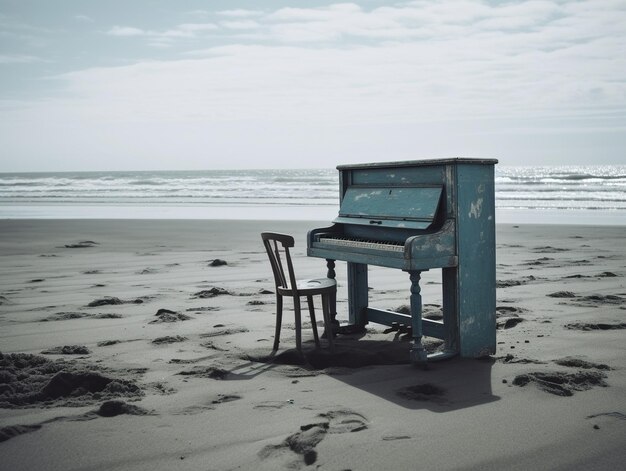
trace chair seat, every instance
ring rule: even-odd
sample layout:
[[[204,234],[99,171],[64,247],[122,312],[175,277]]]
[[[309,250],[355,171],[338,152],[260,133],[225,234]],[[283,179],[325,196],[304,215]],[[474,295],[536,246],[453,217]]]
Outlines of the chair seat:
[[[336,289],[336,280],[328,278],[321,278],[317,279],[297,280],[296,287],[299,295],[304,296],[311,296],[333,291]],[[292,295],[291,289],[279,288],[278,290],[280,294]]]

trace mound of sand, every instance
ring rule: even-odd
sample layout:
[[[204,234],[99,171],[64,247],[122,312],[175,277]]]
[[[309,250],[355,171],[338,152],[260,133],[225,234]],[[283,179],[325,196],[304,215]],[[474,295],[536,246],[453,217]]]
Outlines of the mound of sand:
[[[96,370],[92,370],[86,365],[78,365],[63,361],[52,361],[40,356],[27,354],[0,354],[0,408],[9,408],[39,406],[44,405],[83,405],[102,399],[122,397],[138,397],[143,394],[140,388],[131,381],[108,376]]]

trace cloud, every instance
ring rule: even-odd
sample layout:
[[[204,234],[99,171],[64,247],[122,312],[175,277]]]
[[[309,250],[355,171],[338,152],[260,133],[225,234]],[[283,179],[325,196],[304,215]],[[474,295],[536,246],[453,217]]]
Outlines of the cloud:
[[[130,65],[79,70],[55,77],[64,86],[63,95],[24,107],[12,103],[6,120],[24,123],[45,118],[46,122],[66,122],[98,129],[119,126],[126,129],[161,130],[171,126],[184,137],[186,128],[198,130],[228,128],[233,141],[239,138],[236,130],[274,128],[276,141],[282,143],[280,129],[301,127],[302,142],[321,139],[313,133],[307,136],[303,129],[342,129],[360,125],[374,133],[380,130],[381,150],[386,136],[398,136],[396,129],[429,129],[440,124],[436,144],[446,143],[448,134],[509,135],[520,129],[548,134],[549,130],[585,128],[614,133],[626,127],[626,10],[611,0],[580,2],[535,0],[501,3],[460,0],[456,1],[417,1],[370,9],[351,2],[315,8],[283,8],[249,15],[247,10],[213,13],[203,21],[176,24],[159,31],[123,26],[113,27],[108,34],[149,42],[156,47],[191,44],[174,58],[139,61]],[[409,131],[402,139],[415,143]],[[334,136],[339,147],[341,132]],[[517,124],[507,129],[506,122]]]
[[[161,31],[149,30],[125,26],[115,26],[105,33],[106,34],[119,37],[140,37],[148,41],[149,45],[159,48],[172,46],[176,40],[183,39],[197,38],[202,36],[208,32],[212,32],[220,27],[213,23],[183,23],[172,28]]]
[[[93,23],[94,21],[94,19],[86,15],[82,14],[76,14],[78,15],[74,15],[74,19],[80,22],[87,23]]]
[[[143,36],[147,33],[143,30],[138,28],[125,26],[114,26],[106,33],[113,36],[120,36],[124,37],[129,36]]]
[[[224,21],[220,22],[220,25],[226,28],[238,30],[255,29],[259,28],[261,26],[258,22],[250,20],[238,20],[236,21]]]
[[[60,76],[90,114],[95,107],[102,119],[125,119],[129,108],[134,119],[158,120],[169,119],[213,121],[256,120],[341,123],[416,122],[492,117],[517,118],[545,115],[584,114],[591,108],[603,112],[625,105],[624,84],[615,78],[626,75],[625,61],[617,53],[623,45],[618,38],[598,39],[555,49],[527,48],[522,45],[533,40],[525,33],[512,38],[500,33],[470,35],[438,41],[388,42],[366,46],[314,48],[291,46],[237,44],[206,49],[185,60],[144,62],[124,67],[91,69]]]
[[[234,9],[230,10],[217,11],[217,14],[223,16],[234,18],[241,18],[254,17],[259,16],[263,14],[263,12],[258,10],[240,9]]]
[[[476,0],[432,1],[422,0],[369,9],[354,3],[339,3],[317,8],[283,8],[263,13],[251,10],[230,10],[217,12],[220,22],[185,23],[160,31],[115,25],[108,34],[144,38],[157,47],[170,47],[179,39],[199,38],[208,33],[227,45],[186,51],[182,60],[144,62],[126,67],[90,69],[60,76],[71,91],[87,100],[110,96],[123,97],[118,103],[137,103],[138,113],[146,118],[176,114],[212,120],[295,119],[314,122],[437,120],[466,116],[535,116],[544,112],[556,115],[626,107],[626,11],[613,0],[596,0],[592,9],[586,3],[543,0],[532,0],[494,4]],[[101,108],[117,114],[114,99]]]

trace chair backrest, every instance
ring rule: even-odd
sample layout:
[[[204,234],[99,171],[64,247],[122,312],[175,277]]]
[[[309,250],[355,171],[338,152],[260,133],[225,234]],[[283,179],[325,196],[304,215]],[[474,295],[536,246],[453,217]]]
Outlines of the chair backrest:
[[[295,243],[294,239],[291,235],[277,233],[263,232],[261,234],[262,240],[269,258],[274,277],[276,288],[294,289],[296,285],[296,280],[292,260],[290,255],[289,248],[294,247]],[[286,272],[283,264],[286,264],[287,270]]]

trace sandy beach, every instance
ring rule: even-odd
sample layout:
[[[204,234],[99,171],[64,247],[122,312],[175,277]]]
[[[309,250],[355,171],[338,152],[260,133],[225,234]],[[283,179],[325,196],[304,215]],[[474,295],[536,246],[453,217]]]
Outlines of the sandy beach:
[[[292,305],[287,301],[280,348],[275,361],[268,361],[274,336],[275,300],[272,275],[259,235],[264,230],[289,233],[296,237],[295,264],[300,279],[325,275],[325,261],[306,257],[306,232],[327,222],[160,220],[1,220],[0,233],[0,470],[255,470],[259,469],[390,470],[438,469],[523,470],[620,469],[626,460],[626,229],[620,226],[497,225],[497,353],[490,358],[447,360],[422,369],[409,365],[409,341],[372,323],[364,333],[336,337],[337,355],[330,357],[322,340],[322,350],[315,353],[312,331],[306,315],[302,340],[311,360],[306,365],[291,361],[295,343]],[[370,272],[370,305],[397,310],[408,303],[410,282],[405,272],[371,267]],[[441,272],[435,269],[422,275],[424,314],[436,317],[441,307]],[[345,264],[337,263],[339,321],[347,323]]]

